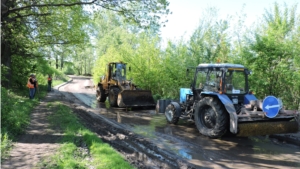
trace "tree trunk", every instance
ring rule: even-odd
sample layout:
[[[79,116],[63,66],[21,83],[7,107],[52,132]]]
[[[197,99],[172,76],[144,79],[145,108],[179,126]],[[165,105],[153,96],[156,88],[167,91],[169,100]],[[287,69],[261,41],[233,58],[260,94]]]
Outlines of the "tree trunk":
[[[55,59],[56,65],[56,69],[60,68],[59,67],[58,60],[58,56],[56,55]]]
[[[86,59],[85,57],[84,70],[84,74],[87,74],[86,69]]]
[[[2,42],[1,45],[1,63],[3,64],[8,68],[7,73],[3,76],[8,80],[6,81],[1,80],[1,85],[8,88],[11,84],[10,85],[12,75],[11,62],[12,62],[11,55],[12,52],[11,51],[10,44],[8,43]]]
[[[60,65],[61,71],[63,69],[64,61],[63,55],[62,54],[60,61],[61,61]]]
[[[50,53],[48,58],[49,60],[49,66],[51,66],[51,53]]]

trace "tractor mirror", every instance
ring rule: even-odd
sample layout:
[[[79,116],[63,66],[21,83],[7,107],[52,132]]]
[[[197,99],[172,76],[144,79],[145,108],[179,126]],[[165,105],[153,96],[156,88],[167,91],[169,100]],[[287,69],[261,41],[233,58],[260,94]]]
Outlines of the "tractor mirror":
[[[249,75],[253,74],[252,73],[252,71],[250,70],[246,70],[246,74]]]

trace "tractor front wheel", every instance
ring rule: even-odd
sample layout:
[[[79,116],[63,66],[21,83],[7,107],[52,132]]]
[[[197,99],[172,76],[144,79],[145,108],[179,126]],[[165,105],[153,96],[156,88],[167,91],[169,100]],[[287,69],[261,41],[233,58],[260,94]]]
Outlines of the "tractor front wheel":
[[[226,133],[227,131],[228,126],[229,122],[228,118],[228,114],[224,108],[223,104],[220,102],[218,98],[210,97],[205,97],[198,102],[196,106],[195,113],[195,123],[200,133],[211,138],[216,138],[220,137]]]
[[[169,124],[177,124],[179,120],[179,117],[176,117],[176,109],[174,105],[173,104],[169,104],[166,108],[165,113],[166,119]]]
[[[120,90],[118,89],[120,88],[114,87],[110,89],[109,94],[109,102],[111,107],[116,107],[118,106],[117,101],[119,92]]]
[[[101,102],[105,102],[106,98],[107,97],[103,88],[101,84],[100,86],[99,84],[96,95],[97,101]]]

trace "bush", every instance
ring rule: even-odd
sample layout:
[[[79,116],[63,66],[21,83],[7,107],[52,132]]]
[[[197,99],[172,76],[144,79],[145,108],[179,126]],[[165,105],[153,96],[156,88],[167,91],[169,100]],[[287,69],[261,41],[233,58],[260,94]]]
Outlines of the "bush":
[[[74,69],[71,68],[71,66],[67,66],[66,71],[65,69],[64,74],[69,75],[74,75],[75,73]]]

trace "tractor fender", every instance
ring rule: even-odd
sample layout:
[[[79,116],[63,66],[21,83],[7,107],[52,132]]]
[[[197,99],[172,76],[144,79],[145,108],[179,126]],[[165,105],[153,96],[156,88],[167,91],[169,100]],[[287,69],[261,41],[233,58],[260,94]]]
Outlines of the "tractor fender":
[[[169,103],[173,105],[174,105],[176,111],[174,115],[174,117],[180,117],[181,115],[181,108],[179,104],[180,103],[174,102]]]
[[[237,131],[238,123],[238,118],[236,112],[236,110],[232,102],[228,97],[229,96],[213,92],[202,92],[201,95],[206,96],[216,96],[221,101],[224,106],[226,110],[229,114],[230,118],[230,129],[231,133],[235,134],[239,131]]]

